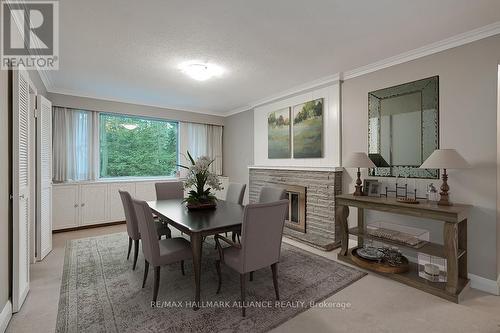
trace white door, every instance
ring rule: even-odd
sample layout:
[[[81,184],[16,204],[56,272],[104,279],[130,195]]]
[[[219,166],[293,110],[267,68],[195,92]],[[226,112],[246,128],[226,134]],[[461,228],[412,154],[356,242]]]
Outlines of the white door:
[[[37,193],[36,203],[37,207],[36,213],[37,215],[36,222],[36,251],[38,260],[42,260],[52,249],[52,106],[51,102],[42,96],[37,96],[37,122]]]
[[[89,225],[102,223],[107,220],[107,184],[86,184],[80,186],[80,202],[81,224],[84,225]]]
[[[13,247],[12,251],[13,261],[12,265],[13,287],[12,295],[13,307],[13,312],[19,311],[26,297],[29,290],[29,283],[30,279],[29,275],[30,253],[29,228],[30,212],[30,163],[29,142],[30,94],[29,77],[27,72],[24,68],[20,67],[13,71],[13,144],[12,150],[13,154],[13,227],[12,231],[13,237]]]
[[[53,230],[58,230],[78,227],[79,207],[80,207],[79,198],[79,185],[73,184],[60,184],[52,187],[52,198],[53,206],[58,208],[52,211],[52,220],[53,218],[52,226]]]

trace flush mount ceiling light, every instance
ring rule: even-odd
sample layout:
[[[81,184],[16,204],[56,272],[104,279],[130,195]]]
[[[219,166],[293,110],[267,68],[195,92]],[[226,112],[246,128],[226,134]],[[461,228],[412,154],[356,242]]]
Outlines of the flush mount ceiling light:
[[[184,73],[190,77],[198,81],[204,81],[214,77],[220,76],[224,71],[220,66],[213,64],[194,61],[189,61],[183,63],[179,65],[179,69]]]
[[[137,128],[138,126],[135,124],[121,124],[121,126],[128,130],[133,130]]]

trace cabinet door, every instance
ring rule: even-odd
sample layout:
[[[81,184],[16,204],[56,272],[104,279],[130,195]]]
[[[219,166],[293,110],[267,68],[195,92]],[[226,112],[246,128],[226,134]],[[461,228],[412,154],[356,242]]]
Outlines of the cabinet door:
[[[137,181],[136,186],[135,198],[139,200],[149,201],[153,201],[156,200],[156,196],[155,183],[157,182],[138,182]]]
[[[110,222],[121,221],[125,221],[125,216],[121,198],[118,191],[120,190],[129,192],[132,197],[135,197],[135,183],[110,183],[108,186],[108,218]]]
[[[52,187],[52,199],[53,203],[52,218],[52,229],[57,230],[74,227],[78,227],[78,213],[79,209],[78,190],[78,185],[57,185]]]
[[[103,223],[107,221],[107,201],[108,197],[107,192],[108,184],[86,184],[80,186],[80,206],[81,224],[86,225]]]

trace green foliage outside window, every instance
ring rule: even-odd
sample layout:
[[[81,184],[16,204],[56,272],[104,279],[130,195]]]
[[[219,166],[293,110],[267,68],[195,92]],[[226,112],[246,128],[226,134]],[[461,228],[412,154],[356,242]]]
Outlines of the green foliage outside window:
[[[177,170],[178,158],[178,123],[155,119],[101,113],[99,121],[100,125],[100,174],[101,178],[124,177],[169,176],[174,176]]]

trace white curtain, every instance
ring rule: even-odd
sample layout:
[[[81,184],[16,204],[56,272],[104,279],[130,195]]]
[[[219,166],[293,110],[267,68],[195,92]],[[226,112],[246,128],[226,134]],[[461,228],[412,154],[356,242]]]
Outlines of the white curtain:
[[[96,112],[59,107],[53,107],[53,178],[54,182],[61,182],[87,180],[93,180],[98,178],[99,149],[98,136],[98,113]]]
[[[201,156],[207,156],[215,161],[211,164],[211,171],[219,175],[222,175],[222,144],[223,128],[222,126],[202,124],[192,123],[181,123],[180,129],[181,131],[181,155],[186,154],[186,150],[189,151],[193,158],[197,158]],[[181,158],[181,163],[186,163],[185,158]]]

